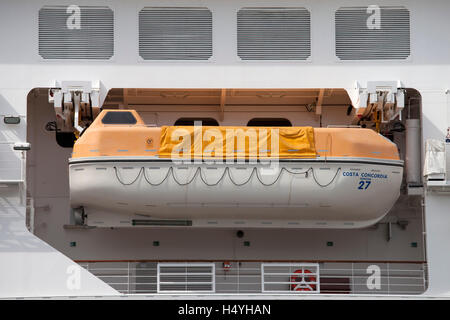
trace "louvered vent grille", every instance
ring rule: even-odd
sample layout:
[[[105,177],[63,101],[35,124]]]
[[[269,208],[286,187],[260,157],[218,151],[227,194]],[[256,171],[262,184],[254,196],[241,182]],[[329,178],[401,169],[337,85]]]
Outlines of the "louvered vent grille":
[[[145,60],[208,60],[212,55],[212,14],[210,10],[206,8],[164,8],[149,7],[142,9],[139,13],[139,54]]]
[[[305,60],[309,58],[311,54],[310,19],[310,12],[304,8],[244,8],[238,11],[237,18],[237,36],[238,56],[243,60]]]
[[[406,59],[410,54],[410,15],[408,10],[403,7],[379,7],[379,28],[373,26],[374,22],[374,11],[368,11],[367,7],[345,7],[337,10],[335,14],[336,46],[336,54],[339,59],[344,60],[393,60]]]
[[[158,292],[215,292],[215,269],[214,264],[181,263],[158,263]]]
[[[68,6],[45,6],[39,10],[39,53],[42,58],[47,59],[100,59],[104,60],[112,57],[114,53],[114,18],[113,11],[107,7],[81,6],[70,6],[75,8],[70,9]]]

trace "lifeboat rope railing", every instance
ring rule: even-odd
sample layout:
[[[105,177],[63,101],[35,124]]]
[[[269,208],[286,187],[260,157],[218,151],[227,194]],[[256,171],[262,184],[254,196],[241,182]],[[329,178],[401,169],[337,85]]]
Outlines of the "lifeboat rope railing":
[[[305,175],[306,179],[310,171],[314,180],[317,185],[323,188],[327,187],[333,183],[337,177],[341,169],[340,166],[336,171],[335,175],[333,177],[329,182],[325,184],[321,184],[318,180],[315,174],[314,168],[311,167],[305,171],[299,172],[295,172],[283,167],[280,170],[277,177],[273,182],[269,183],[265,183],[261,178],[256,167],[253,167],[252,171],[247,180],[242,183],[237,183],[233,178],[229,167],[225,168],[223,173],[219,179],[214,183],[209,183],[203,176],[201,167],[197,167],[196,171],[190,180],[186,182],[181,182],[177,179],[172,166],[170,166],[165,176],[162,181],[155,183],[151,182],[147,176],[146,172],[145,167],[141,167],[135,179],[128,183],[122,181],[119,175],[118,168],[114,165],[115,174],[117,179],[122,185],[127,186],[134,184],[138,180],[142,172],[146,182],[152,186],[159,186],[165,182],[168,178],[171,173],[174,181],[180,186],[185,186],[191,184],[199,174],[201,179],[204,184],[211,187],[216,186],[223,180],[227,173],[231,182],[236,186],[242,186],[250,182],[256,171],[256,176],[258,180],[262,185],[267,186],[272,186],[278,182],[284,170],[285,171],[294,175],[299,175],[297,174]]]

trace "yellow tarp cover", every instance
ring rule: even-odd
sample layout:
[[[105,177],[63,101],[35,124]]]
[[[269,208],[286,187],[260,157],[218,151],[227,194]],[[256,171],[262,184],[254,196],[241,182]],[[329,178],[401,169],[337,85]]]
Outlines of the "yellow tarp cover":
[[[311,127],[228,127],[206,126],[163,126],[161,132],[161,137],[159,153],[160,158],[190,159],[195,158],[258,158],[278,157],[279,158],[316,158],[316,151],[314,141],[314,129]]]

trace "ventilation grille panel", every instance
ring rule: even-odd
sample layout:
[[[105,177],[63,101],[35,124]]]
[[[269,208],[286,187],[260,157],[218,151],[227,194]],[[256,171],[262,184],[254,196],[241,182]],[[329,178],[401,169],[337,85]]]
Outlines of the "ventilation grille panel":
[[[336,55],[341,60],[395,60],[406,59],[410,54],[410,18],[409,11],[403,7],[380,7],[380,11],[379,28],[370,29],[367,25],[373,23],[373,11],[367,13],[367,7],[344,7],[337,10],[335,14],[336,46]]]
[[[238,11],[237,18],[237,36],[238,56],[243,60],[305,60],[309,58],[311,54],[310,21],[310,12],[304,8],[244,8]]]
[[[158,280],[157,287],[159,292],[215,292],[215,265],[212,263],[158,263]]]
[[[111,58],[114,53],[114,20],[113,11],[107,7],[79,6],[79,20],[74,19],[75,11],[68,10],[68,6],[45,6],[39,10],[39,55],[45,59],[98,59],[105,60]]]
[[[208,60],[212,55],[212,14],[210,10],[206,8],[164,8],[149,7],[142,9],[139,13],[139,54],[145,60]]]

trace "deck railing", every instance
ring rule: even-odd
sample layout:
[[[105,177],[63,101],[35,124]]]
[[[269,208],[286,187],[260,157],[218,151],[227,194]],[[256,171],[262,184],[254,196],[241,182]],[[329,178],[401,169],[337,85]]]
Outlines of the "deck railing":
[[[76,261],[83,267],[120,292],[126,294],[147,294],[170,293],[194,294],[198,293],[217,294],[348,294],[415,295],[423,293],[427,287],[427,276],[426,263],[422,261],[272,261],[153,261],[120,260],[122,261]]]

